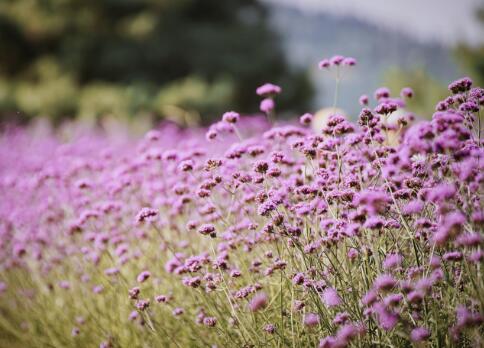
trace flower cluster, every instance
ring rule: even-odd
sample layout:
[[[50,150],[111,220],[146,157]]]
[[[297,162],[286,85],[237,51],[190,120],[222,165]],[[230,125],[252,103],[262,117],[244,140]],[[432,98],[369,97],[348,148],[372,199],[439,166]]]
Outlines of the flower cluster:
[[[431,120],[412,124],[412,118],[393,126],[387,123],[388,116],[404,106],[404,99],[414,96],[411,88],[402,89],[400,98],[393,98],[387,87],[375,91],[376,109],[369,109],[366,95],[359,101],[365,105],[356,123],[340,114],[332,114],[320,135],[311,131],[312,114],[304,114],[299,122],[269,126],[265,119],[241,117],[236,111],[227,112],[210,129],[181,129],[166,124],[137,141],[117,142],[97,133],[81,133],[66,144],[53,134],[34,137],[20,128],[0,137],[0,302],[0,337],[19,346],[189,346],[306,346],[334,348],[352,346],[408,346],[422,342],[433,347],[483,345],[482,335],[484,283],[482,279],[484,211],[483,207],[484,151],[479,118],[484,102],[484,91],[466,78],[450,84],[451,96],[440,102]],[[274,98],[282,88],[267,83],[256,90],[264,98],[260,108],[268,115],[274,112]],[[353,59],[337,56],[319,63],[322,68],[356,65]]]
[[[320,69],[327,69],[333,67],[346,66],[350,67],[356,65],[356,59],[355,59],[351,57],[346,57],[339,55],[338,55],[333,56],[333,57],[321,60],[318,65]]]

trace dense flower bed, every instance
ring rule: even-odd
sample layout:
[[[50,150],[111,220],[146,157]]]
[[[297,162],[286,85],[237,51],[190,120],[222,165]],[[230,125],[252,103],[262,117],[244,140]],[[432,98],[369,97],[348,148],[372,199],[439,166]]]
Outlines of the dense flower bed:
[[[89,134],[64,144],[55,135],[35,137],[26,130],[5,132],[0,141],[0,347],[300,347],[435,346],[481,346],[483,342],[484,285],[482,272],[484,156],[479,117],[484,101],[484,89],[474,88],[467,77],[449,85],[452,95],[439,103],[431,121],[412,123],[412,117],[404,115],[391,125],[387,118],[412,96],[411,89],[403,89],[401,98],[393,98],[387,88],[376,91],[374,109],[365,95],[359,100],[364,106],[355,124],[342,115],[330,116],[321,135],[311,131],[312,115],[303,114],[299,124],[271,125],[263,118],[240,118],[236,112],[225,113],[221,121],[207,129],[182,130],[169,125],[149,132],[140,141],[113,141],[100,134]],[[262,97],[261,108],[272,120],[279,87],[268,83],[256,91]],[[322,70],[356,65],[351,58],[335,57],[320,63]]]

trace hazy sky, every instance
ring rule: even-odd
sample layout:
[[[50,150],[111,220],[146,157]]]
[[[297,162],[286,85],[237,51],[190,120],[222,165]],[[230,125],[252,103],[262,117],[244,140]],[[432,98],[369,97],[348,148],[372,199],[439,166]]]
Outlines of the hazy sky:
[[[344,16],[351,16],[370,23],[389,29],[402,31],[421,41],[437,41],[447,45],[462,40],[475,44],[484,42],[484,25],[478,21],[475,15],[475,9],[484,5],[484,0],[262,0],[269,3],[288,6],[310,12],[321,12]]]

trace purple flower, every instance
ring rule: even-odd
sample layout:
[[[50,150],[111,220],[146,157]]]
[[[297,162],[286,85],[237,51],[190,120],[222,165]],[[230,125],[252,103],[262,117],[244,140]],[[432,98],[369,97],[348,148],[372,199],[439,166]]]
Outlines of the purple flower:
[[[403,98],[412,98],[414,94],[413,90],[409,87],[406,87],[401,90],[400,95]]]
[[[144,300],[141,300],[137,301],[135,305],[138,310],[142,311],[146,310],[149,306],[150,304],[150,300],[148,299]]]
[[[355,66],[356,64],[357,63],[355,58],[349,57],[345,57],[341,63],[344,66]]]
[[[267,83],[263,85],[259,87],[258,87],[256,91],[257,95],[264,96],[277,94],[281,93],[281,87],[278,86],[270,83]]]
[[[260,104],[260,110],[265,113],[269,113],[275,108],[275,104],[273,99],[271,98],[266,98],[262,100]]]
[[[159,303],[167,303],[169,299],[168,296],[164,295],[157,295],[155,298],[155,300]]]
[[[339,66],[344,60],[346,58],[340,55],[336,55],[332,57],[331,57],[329,61],[332,66]]]
[[[313,119],[313,115],[309,113],[305,113],[305,114],[301,116],[299,120],[300,124],[305,126],[310,125]]]
[[[214,225],[210,224],[205,224],[201,226],[200,226],[197,232],[203,235],[211,235],[209,236],[214,237],[216,236],[215,229]]]
[[[470,262],[478,264],[484,260],[484,252],[481,250],[476,250],[469,254],[467,258]]]
[[[232,270],[230,272],[230,277],[235,278],[237,278],[241,276],[242,275],[240,271],[236,269]]]
[[[449,84],[448,88],[451,92],[455,94],[464,92],[468,91],[471,87],[473,82],[472,81],[469,77],[464,77]]]
[[[320,69],[325,69],[329,68],[331,64],[329,60],[330,59],[324,59],[322,60],[318,63],[319,70]]]
[[[265,161],[257,161],[254,165],[253,167],[255,172],[263,174],[264,173],[269,169],[269,164]]]
[[[257,213],[262,216],[266,216],[270,214],[269,213],[275,210],[277,206],[276,205],[275,203],[269,200],[258,206]]]
[[[390,306],[399,304],[403,299],[403,295],[401,294],[391,294],[387,296],[386,296],[383,301],[385,305],[385,306],[390,307]]]
[[[432,255],[430,259],[429,263],[432,268],[436,268],[440,266],[441,264],[440,257],[436,255]]]
[[[172,314],[175,316],[179,316],[183,314],[184,313],[184,309],[180,307],[177,307],[173,309]]]
[[[104,289],[105,288],[101,285],[97,285],[93,287],[93,290],[92,288],[93,293],[98,294],[100,294]]]
[[[439,202],[452,199],[456,193],[456,188],[454,184],[447,183],[443,183],[433,188],[429,193],[428,197],[430,201],[435,202]]]
[[[179,163],[179,169],[184,172],[192,171],[194,167],[194,163],[193,160],[185,160]]]
[[[182,281],[183,284],[190,287],[195,288],[199,287],[201,283],[201,278],[200,276],[197,276],[193,277],[184,277]]]
[[[480,313],[473,312],[468,309],[464,306],[462,305],[458,305],[456,309],[456,317],[457,321],[456,323],[456,327],[460,329],[465,328],[471,327],[479,325],[483,322],[484,318],[483,317]]]
[[[457,251],[452,251],[454,252],[448,252],[443,255],[443,259],[447,261],[458,261],[462,260],[463,256],[461,252]]]
[[[449,239],[461,233],[463,226],[466,221],[466,217],[460,212],[451,212],[446,215],[442,218],[436,231],[433,236],[433,240],[435,241],[437,245],[443,245],[449,241]]]
[[[204,325],[210,327],[214,327],[216,325],[217,321],[218,320],[214,317],[204,317],[203,322]]]
[[[63,280],[58,283],[59,287],[66,290],[70,289],[70,285],[69,281],[67,281]]]
[[[275,333],[276,329],[275,325],[273,324],[266,324],[264,327],[264,331],[270,334],[271,334]]]
[[[332,322],[336,325],[340,325],[344,324],[350,319],[350,315],[346,312],[341,312],[336,314]]]
[[[227,323],[235,330],[248,321],[236,321],[235,313],[257,316],[258,327],[253,327],[269,345],[276,341],[268,333],[278,334],[272,320],[283,314],[286,328],[295,323],[303,326],[304,338],[295,338],[294,345],[304,345],[318,337],[322,347],[374,346],[375,331],[385,331],[382,342],[416,344],[433,336],[464,342],[482,327],[483,313],[474,285],[478,284],[480,264],[484,261],[482,191],[484,180],[484,154],[477,113],[484,105],[484,90],[465,78],[450,84],[452,95],[440,101],[431,119],[406,127],[415,119],[401,109],[414,93],[406,87],[394,98],[386,87],[376,91],[371,110],[366,107],[359,113],[358,124],[339,112],[330,112],[318,132],[310,113],[272,127],[268,119],[275,110],[275,99],[282,88],[268,83],[258,89],[265,115],[244,118],[232,110],[208,127],[180,127],[166,121],[137,140],[122,134],[107,136],[101,132],[74,128],[66,142],[61,130],[31,131],[29,126],[1,127],[0,145],[0,267],[4,282],[0,282],[0,308],[12,301],[34,303],[44,288],[54,299],[79,301],[73,293],[86,295],[85,303],[109,301],[112,295],[127,296],[125,319],[133,319],[135,333],[142,335],[150,317],[171,310],[174,316],[182,315],[186,307],[188,316],[167,330],[195,320],[194,334],[222,342]],[[341,74],[356,63],[351,57],[335,56],[321,62],[320,67]],[[5,318],[29,332],[28,307],[19,306]],[[285,282],[295,291],[284,295],[287,304],[267,296]],[[122,326],[104,333],[105,346],[114,346]],[[158,266],[155,254],[163,255],[164,273],[150,274]],[[228,294],[232,313],[223,316],[226,307],[220,299]],[[71,313],[75,326],[86,326],[75,318],[85,312],[77,304],[82,313]],[[163,288],[176,292],[176,298],[156,292]],[[28,277],[31,268],[39,274],[33,284]],[[366,329],[359,319],[368,324],[372,337],[363,337]],[[361,104],[368,105],[368,96],[361,96]],[[181,338],[181,345],[191,344],[188,338]],[[216,238],[212,243],[200,234]],[[70,325],[73,336],[81,334]],[[126,288],[126,281],[139,285]],[[440,305],[443,311],[428,310]],[[205,301],[196,303],[202,293]],[[443,303],[453,295],[452,303]]]
[[[139,316],[139,315],[138,311],[134,310],[129,314],[129,320],[132,321],[136,320]]]
[[[133,288],[128,291],[129,297],[131,299],[138,299],[138,297],[140,293],[140,289],[139,287],[135,287]]]
[[[480,107],[476,102],[472,101],[469,101],[464,103],[459,106],[459,110],[463,112],[479,112]]]
[[[305,307],[305,303],[303,301],[295,300],[293,304],[293,308],[295,311],[299,311],[303,309]]]
[[[151,275],[152,274],[148,271],[144,271],[140,273],[137,277],[137,281],[140,283],[142,283],[146,281]]]
[[[386,270],[392,269],[401,265],[403,258],[400,254],[388,254],[384,261],[383,262],[383,268]]]
[[[318,347],[321,348],[333,348],[337,347],[336,342],[336,338],[335,338],[332,336],[328,336],[320,340]]]
[[[376,230],[382,229],[385,225],[385,221],[381,217],[377,216],[371,216],[371,217],[367,219],[364,225],[364,227],[369,229]]]
[[[339,306],[342,302],[340,297],[337,292],[334,288],[326,288],[322,294],[322,298],[327,307],[332,307]]]
[[[209,141],[215,139],[217,137],[218,133],[216,129],[211,128],[207,131],[206,135],[206,139]]]
[[[426,294],[422,291],[420,290],[416,290],[408,293],[407,298],[410,303],[419,303],[424,299],[425,295]]]
[[[139,223],[141,223],[145,221],[154,221],[154,219],[158,214],[159,213],[155,210],[151,208],[145,207],[146,208],[142,208],[136,216],[136,221]]]
[[[264,292],[260,292],[256,294],[255,294],[250,301],[248,306],[249,308],[252,312],[256,312],[263,309],[267,306],[268,302],[268,298],[266,294]]]
[[[365,330],[364,326],[360,324],[348,323],[339,328],[339,329],[336,334],[336,342],[335,347],[345,347],[349,345],[350,341],[358,336],[363,334]]]
[[[374,110],[375,113],[384,115],[386,114],[390,114],[394,112],[398,109],[398,104],[392,101],[384,101],[377,105]]]
[[[384,211],[388,205],[391,201],[391,198],[385,193],[380,191],[365,190],[354,196],[353,201],[353,205],[356,207],[361,206],[372,216]]]
[[[397,314],[393,312],[388,310],[386,306],[382,303],[378,301],[373,307],[374,310],[378,321],[378,323],[381,328],[386,331],[390,331],[391,330],[397,325],[399,318]]]
[[[300,272],[300,273],[295,274],[292,279],[292,283],[295,285],[299,285],[303,284],[305,280],[305,276],[304,273]]]
[[[389,89],[385,87],[381,87],[376,90],[374,95],[376,100],[379,100],[383,98],[389,98],[390,96],[390,91]]]
[[[350,248],[347,253],[347,257],[351,260],[357,259],[356,258],[359,254],[359,252],[354,248]]]
[[[390,290],[395,287],[397,283],[396,281],[391,275],[387,274],[382,274],[377,277],[374,282],[374,286],[376,290],[381,291],[386,291]]]
[[[241,116],[237,113],[233,111],[229,111],[229,112],[224,113],[222,117],[223,121],[227,123],[234,124],[238,122],[240,117]]]
[[[420,342],[426,340],[430,337],[430,331],[427,329],[423,327],[417,327],[411,330],[410,337],[413,342]]]
[[[0,294],[1,294],[6,291],[8,287],[6,283],[5,282],[1,282],[0,280]]]
[[[320,319],[319,315],[315,313],[306,313],[304,317],[303,324],[309,327],[313,327],[319,325]]]
[[[378,296],[377,292],[374,290],[370,290],[365,294],[361,300],[362,304],[365,306],[371,306],[377,300]]]
[[[368,105],[369,99],[367,95],[361,95],[359,99],[359,103],[361,106],[365,106]]]
[[[402,208],[402,213],[408,215],[416,214],[420,213],[423,209],[424,208],[424,204],[422,201],[418,200],[414,200],[409,202]]]

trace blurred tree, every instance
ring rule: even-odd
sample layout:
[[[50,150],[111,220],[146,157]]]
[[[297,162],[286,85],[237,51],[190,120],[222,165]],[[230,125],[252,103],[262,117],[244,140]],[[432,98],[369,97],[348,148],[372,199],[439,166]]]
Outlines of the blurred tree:
[[[430,118],[435,111],[435,104],[440,100],[447,96],[448,92],[446,86],[442,83],[433,78],[422,68],[416,68],[409,70],[395,68],[387,71],[384,77],[384,84],[392,91],[393,95],[397,96],[401,89],[405,87],[411,87],[414,91],[414,95],[411,99],[406,100],[407,110],[415,113],[418,117],[425,118]]]
[[[470,46],[464,43],[460,43],[454,50],[454,54],[459,62],[474,81],[476,85],[480,86],[484,86],[484,42],[480,45],[474,46]],[[480,22],[484,27],[484,6],[477,10],[476,14]]]
[[[268,81],[281,84],[285,91],[280,99],[280,107],[288,107],[301,111],[312,98],[312,88],[308,79],[302,71],[291,70],[285,61],[278,36],[268,28],[266,8],[256,0],[1,0],[0,5],[0,112],[4,117],[10,112],[19,110],[28,115],[47,114],[56,119],[71,115],[97,117],[103,114],[117,114],[121,117],[133,116],[139,112],[165,117],[175,110],[182,110],[183,116],[199,113],[204,120],[216,118],[228,108],[248,113],[257,110],[258,99],[254,92],[258,85]]]

